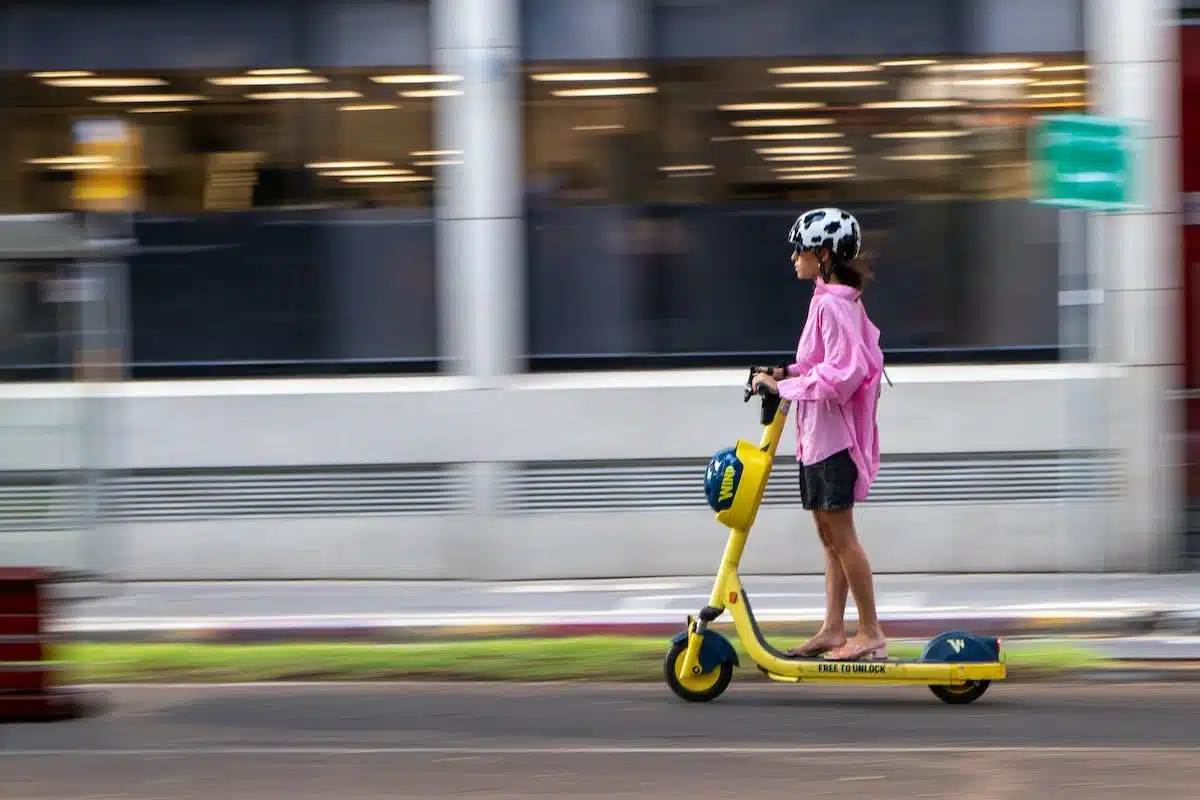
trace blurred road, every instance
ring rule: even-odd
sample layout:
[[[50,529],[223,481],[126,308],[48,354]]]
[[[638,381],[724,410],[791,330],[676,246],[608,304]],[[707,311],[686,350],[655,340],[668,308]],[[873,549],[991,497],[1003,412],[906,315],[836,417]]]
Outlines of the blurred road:
[[[974,798],[1126,798],[1133,790],[1163,798],[1194,798],[1200,775],[1200,685],[1063,686],[998,684],[974,706],[945,707],[924,688],[789,687],[741,680],[716,703],[700,706],[679,703],[663,686],[588,687],[495,685],[247,686],[228,688],[126,688],[112,691],[114,712],[88,721],[2,728],[3,798],[102,797],[276,798],[517,797],[782,797],[798,792],[815,797]]]
[[[590,581],[480,582],[333,582],[132,583],[119,587],[119,596],[69,606],[68,630],[89,631],[200,627],[212,623],[252,625],[435,626],[462,624],[576,622],[677,622],[704,604],[711,589],[711,577]],[[1200,574],[1149,575],[879,575],[876,580],[879,608],[885,618],[1021,618],[1036,617],[1109,618],[1163,611],[1192,612],[1200,622]],[[820,620],[824,610],[824,584],[820,574],[789,577],[744,577],[758,617],[762,621]],[[847,615],[856,616],[852,602]]]

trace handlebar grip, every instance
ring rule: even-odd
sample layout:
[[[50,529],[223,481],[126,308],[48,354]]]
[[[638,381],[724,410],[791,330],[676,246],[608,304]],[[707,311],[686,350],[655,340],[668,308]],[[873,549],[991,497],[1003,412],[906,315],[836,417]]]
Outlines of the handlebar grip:
[[[773,394],[767,386],[761,384],[752,390],[753,379],[756,374],[765,374],[774,377],[775,369],[784,369],[786,372],[786,366],[780,367],[762,367],[752,366],[750,369],[750,375],[745,386],[744,402],[748,402],[752,396],[767,397]]]

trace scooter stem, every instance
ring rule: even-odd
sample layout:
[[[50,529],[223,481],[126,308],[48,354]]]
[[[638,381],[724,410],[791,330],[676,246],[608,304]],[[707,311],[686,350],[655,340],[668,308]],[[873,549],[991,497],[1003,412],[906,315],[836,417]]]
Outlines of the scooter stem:
[[[775,415],[770,424],[764,427],[763,433],[760,442],[760,449],[773,457],[778,447],[790,408],[790,400],[781,399]]]
[[[736,572],[748,540],[749,531],[731,529],[709,600],[709,607],[722,610],[725,606],[724,587],[727,576],[732,572]],[[764,427],[759,449],[769,455],[773,461],[790,408],[790,401],[781,399],[775,415],[770,424]]]

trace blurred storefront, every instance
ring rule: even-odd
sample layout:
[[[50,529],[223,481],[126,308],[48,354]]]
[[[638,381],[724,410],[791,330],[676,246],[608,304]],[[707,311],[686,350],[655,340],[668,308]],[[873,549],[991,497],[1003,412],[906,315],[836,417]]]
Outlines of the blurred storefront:
[[[137,129],[142,138],[141,207],[134,230],[143,250],[131,266],[133,377],[371,374],[375,372],[432,372],[438,368],[435,195],[443,159],[435,151],[434,110],[443,85],[431,69],[429,2],[269,0],[258,2],[170,0],[160,3],[0,3],[4,72],[0,82],[0,156],[8,179],[0,184],[0,212],[44,212],[75,208],[73,191],[83,170],[96,169],[73,151],[73,122],[118,117]],[[59,370],[52,348],[33,357],[18,341],[0,341],[0,375],[12,380],[51,379]]]
[[[0,4],[5,37],[0,154],[13,178],[0,188],[2,211],[50,211],[71,207],[70,130],[74,119],[120,114],[144,135],[144,206],[135,224],[146,251],[132,267],[134,376],[421,373],[479,362],[463,348],[487,347],[504,371],[723,365],[784,347],[806,298],[791,283],[779,233],[799,206],[838,201],[862,215],[878,279],[871,293],[892,361],[950,363],[1056,360],[1058,218],[1028,204],[1027,126],[1043,110],[1083,108],[1088,103],[1081,0],[808,0],[504,0],[289,0],[94,4],[64,1]],[[0,347],[0,366],[22,380],[54,372]],[[480,246],[495,249],[485,264],[471,263]]]
[[[860,0],[856,2],[596,2],[585,16],[554,0],[523,0],[527,170],[536,178],[528,211],[529,354],[536,369],[567,369],[580,364],[677,364],[686,353],[699,365],[707,355],[728,352],[733,364],[746,353],[773,350],[794,335],[793,310],[808,301],[795,287],[780,241],[797,208],[837,202],[861,216],[877,277],[870,294],[892,362],[959,363],[1057,359],[1058,218],[1028,203],[1027,127],[1037,112],[1085,108],[1088,92],[1080,2],[979,2]]]

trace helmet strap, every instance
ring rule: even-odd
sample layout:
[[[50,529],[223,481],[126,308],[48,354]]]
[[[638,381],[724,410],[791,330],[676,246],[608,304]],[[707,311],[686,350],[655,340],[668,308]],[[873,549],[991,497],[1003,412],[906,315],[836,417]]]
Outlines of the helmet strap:
[[[822,258],[822,250],[818,249],[816,252],[818,263],[818,271],[823,282],[829,283],[833,270],[833,257]]]

